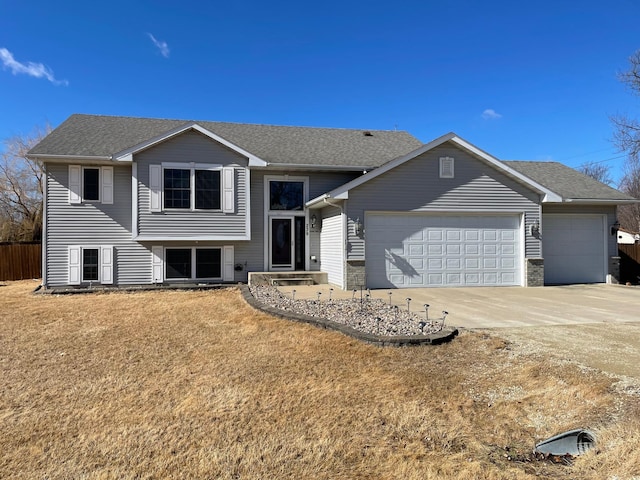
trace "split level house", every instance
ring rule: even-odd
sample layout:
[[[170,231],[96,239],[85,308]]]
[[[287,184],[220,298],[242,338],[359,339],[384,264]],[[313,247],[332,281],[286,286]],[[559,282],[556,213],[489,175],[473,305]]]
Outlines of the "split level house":
[[[406,132],[281,126],[86,115],[69,117],[29,152],[28,157],[43,162],[45,173],[43,253],[43,282],[45,287],[129,286],[158,284],[247,282],[250,272],[325,272],[328,283],[344,289],[467,286],[540,286],[546,284],[615,282],[618,276],[616,207],[636,200],[557,162],[501,161],[451,132],[425,144]]]

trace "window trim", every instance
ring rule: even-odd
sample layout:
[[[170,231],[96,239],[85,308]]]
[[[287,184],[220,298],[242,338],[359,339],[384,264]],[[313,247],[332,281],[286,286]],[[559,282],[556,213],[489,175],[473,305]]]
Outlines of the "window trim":
[[[80,251],[81,251],[80,269],[81,273],[81,283],[87,283],[100,282],[101,259],[100,258],[100,247],[81,247]],[[96,264],[96,279],[89,279],[85,278],[85,252],[89,251],[95,251],[97,263]]]
[[[163,271],[164,279],[169,282],[176,281],[222,281],[224,274],[224,252],[222,246],[214,246],[182,247],[175,246],[177,247],[164,247],[164,266]],[[196,250],[218,250],[220,253],[220,275],[217,277],[196,277],[197,266],[196,262],[197,258]],[[190,250],[191,268],[191,277],[168,277],[167,272],[168,263],[167,258],[167,252],[171,250]]]
[[[282,215],[287,216],[294,215],[305,215],[307,210],[306,205],[309,195],[309,181],[308,177],[296,176],[287,176],[265,175],[264,179],[265,183],[264,191],[265,213],[267,215]],[[283,182],[302,183],[303,185],[303,189],[302,210],[271,210],[270,193],[270,183],[273,181]]]

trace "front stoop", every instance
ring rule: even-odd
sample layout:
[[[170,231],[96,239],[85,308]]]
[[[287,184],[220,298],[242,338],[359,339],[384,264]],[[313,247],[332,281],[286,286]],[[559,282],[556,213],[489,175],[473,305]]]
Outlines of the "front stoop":
[[[248,272],[248,282],[249,286],[284,286],[328,284],[328,277],[327,273],[323,272],[295,271],[288,271],[286,272]]]

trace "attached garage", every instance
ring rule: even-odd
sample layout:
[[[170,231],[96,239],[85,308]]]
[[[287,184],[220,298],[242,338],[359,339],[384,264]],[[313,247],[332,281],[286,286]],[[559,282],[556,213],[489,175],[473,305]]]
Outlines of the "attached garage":
[[[371,213],[366,215],[366,267],[367,285],[373,288],[442,287],[447,286],[522,286],[522,245],[523,237],[520,215],[443,215],[408,213]]]
[[[607,263],[607,215],[571,214],[544,214],[542,225],[542,245],[544,260],[544,284],[606,283]]]

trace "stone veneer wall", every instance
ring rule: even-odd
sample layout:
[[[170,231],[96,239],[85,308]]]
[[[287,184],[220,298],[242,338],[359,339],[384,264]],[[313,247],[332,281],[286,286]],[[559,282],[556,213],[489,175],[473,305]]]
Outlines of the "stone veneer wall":
[[[525,286],[528,287],[540,286],[544,286],[544,260],[541,258],[526,258],[526,281]]]
[[[620,284],[620,263],[621,259],[618,255],[609,257],[608,268],[607,283],[616,284]]]
[[[348,260],[346,263],[346,281],[345,290],[359,289],[362,286],[366,286],[365,261],[359,260]],[[540,286],[544,286],[544,260],[541,258],[526,258],[526,282],[525,286],[529,287]],[[611,278],[619,279],[619,257],[612,257],[610,264],[610,274]],[[617,272],[615,275],[612,271],[613,259],[617,259]]]
[[[365,260],[346,260],[346,278],[345,289],[347,290],[358,289],[363,286],[366,287]]]

